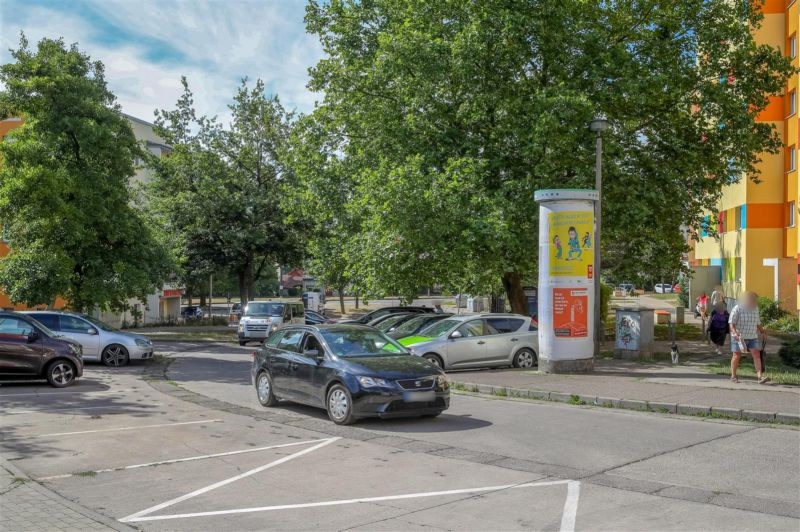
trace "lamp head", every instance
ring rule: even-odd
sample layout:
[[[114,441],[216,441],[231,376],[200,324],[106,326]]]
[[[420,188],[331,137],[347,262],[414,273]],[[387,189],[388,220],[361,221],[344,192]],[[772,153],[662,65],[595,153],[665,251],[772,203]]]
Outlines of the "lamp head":
[[[609,123],[607,119],[601,115],[595,118],[590,122],[589,127],[590,131],[598,133],[601,133],[609,128]]]

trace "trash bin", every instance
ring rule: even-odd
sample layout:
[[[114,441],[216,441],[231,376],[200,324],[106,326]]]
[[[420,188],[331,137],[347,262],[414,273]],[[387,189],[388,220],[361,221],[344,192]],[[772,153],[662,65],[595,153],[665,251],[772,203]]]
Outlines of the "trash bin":
[[[614,358],[627,359],[650,358],[654,352],[654,310],[646,308],[622,308],[616,310],[615,343]]]
[[[467,312],[478,313],[483,312],[483,297],[468,297],[466,308]]]

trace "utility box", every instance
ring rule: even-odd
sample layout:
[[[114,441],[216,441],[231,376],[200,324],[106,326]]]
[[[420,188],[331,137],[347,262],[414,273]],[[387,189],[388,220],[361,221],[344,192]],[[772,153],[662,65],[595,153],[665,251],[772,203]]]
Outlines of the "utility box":
[[[676,324],[684,324],[685,322],[685,308],[682,306],[677,306],[675,309],[675,314],[676,318],[675,320]]]
[[[654,338],[654,310],[645,308],[623,308],[616,310],[616,328],[614,358],[623,359],[629,359],[650,358],[653,354],[655,349]]]
[[[474,297],[468,297],[467,302],[466,308],[467,312],[475,313],[479,313],[484,311],[483,298],[478,296]]]

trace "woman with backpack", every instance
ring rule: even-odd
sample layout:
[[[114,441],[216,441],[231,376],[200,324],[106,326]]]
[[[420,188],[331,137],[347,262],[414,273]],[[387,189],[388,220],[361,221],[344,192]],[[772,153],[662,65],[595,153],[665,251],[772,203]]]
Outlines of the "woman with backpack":
[[[721,349],[724,345],[726,337],[729,332],[729,315],[724,301],[719,301],[714,307],[707,327],[707,331],[711,340],[716,345],[716,354],[722,355]]]

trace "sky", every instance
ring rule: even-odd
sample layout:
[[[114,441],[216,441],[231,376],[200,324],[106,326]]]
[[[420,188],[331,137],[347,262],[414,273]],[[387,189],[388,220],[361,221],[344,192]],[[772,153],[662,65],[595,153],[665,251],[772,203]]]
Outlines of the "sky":
[[[227,107],[243,77],[264,80],[269,94],[277,94],[287,109],[308,112],[322,96],[307,90],[308,71],[324,54],[315,36],[306,34],[303,22],[306,0],[0,0],[0,64],[12,60],[8,49],[18,47],[20,31],[24,32],[31,46],[44,37],[63,38],[67,44],[78,43],[79,49],[105,64],[107,83],[125,112],[152,123],[154,109],[172,109],[181,92],[180,77],[185,75],[194,94],[195,105],[199,114],[216,115],[225,122],[230,115]]]

